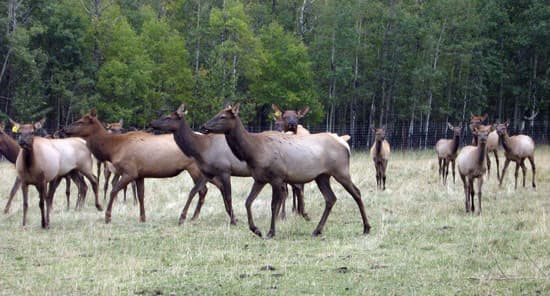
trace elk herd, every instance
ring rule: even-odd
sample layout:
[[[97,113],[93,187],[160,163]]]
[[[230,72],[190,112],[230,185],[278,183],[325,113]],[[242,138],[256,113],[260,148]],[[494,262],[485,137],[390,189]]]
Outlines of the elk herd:
[[[49,228],[54,194],[61,181],[66,180],[67,207],[69,207],[70,183],[74,182],[78,188],[77,209],[83,205],[88,188],[85,179],[92,185],[97,211],[103,211],[99,198],[99,178],[102,165],[105,179],[103,196],[106,200],[110,177],[113,176],[108,202],[105,211],[105,223],[111,223],[113,202],[122,189],[126,198],[126,186],[132,186],[134,199],[139,205],[141,223],[146,221],[144,178],[169,178],[186,171],[194,182],[180,215],[179,224],[185,223],[191,202],[198,192],[199,198],[192,219],[198,218],[207,193],[206,183],[211,183],[220,190],[230,224],[238,223],[233,210],[231,177],[252,177],[253,183],[245,203],[249,229],[258,236],[264,235],[254,223],[252,204],[267,183],[271,188],[271,225],[266,237],[271,239],[276,233],[277,217],[285,218],[285,201],[291,188],[293,197],[292,210],[309,220],[304,203],[304,184],[314,181],[325,200],[325,207],[320,220],[312,235],[316,236],[322,233],[324,226],[337,199],[330,182],[331,177],[342,185],[356,203],[360,214],[364,234],[370,233],[370,227],[359,188],[353,183],[350,173],[351,150],[347,142],[351,136],[331,133],[311,133],[298,122],[308,113],[309,108],[282,111],[277,105],[272,105],[275,130],[258,133],[247,132],[239,116],[239,104],[229,104],[201,127],[201,132],[195,132],[186,121],[186,108],[183,103],[178,109],[151,122],[151,128],[168,133],[157,135],[141,131],[122,132],[123,121],[106,125],[101,122],[95,109],[56,133],[54,138],[47,136],[43,129],[44,120],[29,124],[20,124],[10,119],[16,140],[4,132],[4,125],[0,124],[0,153],[15,166],[17,173],[4,212],[8,214],[14,194],[21,188],[23,199],[23,225],[26,224],[29,185],[34,185],[38,192],[42,228]],[[472,145],[463,147],[459,153],[463,130],[462,123],[457,126],[447,125],[453,133],[452,139],[440,139],[435,147],[438,156],[439,174],[442,183],[446,184],[450,166],[455,183],[455,161],[464,187],[466,212],[474,212],[474,195],[478,193],[478,213],[481,213],[481,200],[484,175],[490,173],[491,164],[488,153],[494,152],[498,181],[502,183],[510,161],[516,162],[515,184],[517,188],[518,170],[522,168],[524,188],[526,177],[525,159],[529,159],[532,169],[532,186],[535,187],[534,141],[526,135],[509,136],[508,122],[484,126],[487,116],[472,116],[469,127],[474,137]],[[386,190],[386,172],[390,155],[390,145],[385,137],[385,127],[373,128],[374,142],[369,152],[375,166],[377,190]],[[505,159],[503,170],[499,173],[498,149],[501,142]],[[93,175],[93,159],[97,160],[97,174]]]

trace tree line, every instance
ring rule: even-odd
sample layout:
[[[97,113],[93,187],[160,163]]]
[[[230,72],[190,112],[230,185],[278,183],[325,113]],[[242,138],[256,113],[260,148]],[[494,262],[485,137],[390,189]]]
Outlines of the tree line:
[[[516,129],[525,119],[550,120],[550,6],[545,0],[442,0],[438,1],[358,0],[278,0],[267,1],[221,0],[0,0],[0,116],[27,122],[46,117],[49,128],[56,129],[71,122],[92,107],[97,107],[100,118],[109,123],[123,118],[125,124],[143,128],[161,112],[173,111],[182,101],[187,104],[191,121],[196,125],[201,124],[221,108],[224,102],[241,102],[242,118],[252,126],[264,126],[271,121],[271,104],[276,103],[283,108],[311,107],[305,121],[333,130],[343,125],[350,126],[352,131],[359,126],[378,126],[390,123],[414,126],[420,123],[427,133],[431,122],[467,122],[470,114],[489,114],[490,121],[510,119]]]

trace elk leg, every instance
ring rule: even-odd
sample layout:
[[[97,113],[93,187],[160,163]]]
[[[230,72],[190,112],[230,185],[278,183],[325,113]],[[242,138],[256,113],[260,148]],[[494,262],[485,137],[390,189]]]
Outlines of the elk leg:
[[[487,159],[486,163],[487,169],[487,176],[490,176],[491,161],[490,160],[489,154],[488,153],[486,159]]]
[[[480,215],[482,211],[481,202],[482,204],[482,190],[483,180],[483,176],[480,176],[478,179],[478,186],[477,191],[478,189],[478,215]]]
[[[349,176],[343,177],[338,176],[334,176],[335,178],[354,199],[359,209],[363,224],[363,234],[369,234],[371,226],[369,224],[364,205],[361,198],[361,193],[359,189],[355,186]],[[329,184],[329,190],[330,188],[330,182]]]
[[[233,212],[232,203],[232,191],[230,179],[230,175],[228,174],[223,174],[221,177],[223,191],[222,189],[222,196],[224,200],[226,211],[230,218],[230,224],[232,225],[236,225],[236,220]]]
[[[116,173],[113,174],[113,179],[110,181],[111,185],[111,187],[115,187],[114,186],[120,179],[120,174]],[[108,176],[106,171],[105,173],[106,175],[106,181],[105,190],[104,188],[105,192],[106,192],[109,186],[108,184],[111,174],[110,172]]]
[[[46,199],[46,215],[47,223],[49,226],[50,218],[50,214],[52,210],[53,200],[53,198],[55,194],[55,192],[61,181],[61,177],[58,177],[53,180],[49,182],[48,187],[49,187],[47,192]]]
[[[532,169],[532,187],[535,188],[536,188],[535,180],[536,170],[534,158],[534,156],[528,156],[528,159],[531,165]]]
[[[111,220],[111,216],[112,206],[115,199],[119,191],[131,181],[134,179],[131,176],[127,174],[123,174],[116,184],[115,183],[113,187],[110,194],[110,198],[107,207],[105,214],[105,222],[110,224]]]
[[[516,161],[515,174],[514,173],[515,179],[515,185],[514,189],[517,189],[517,181],[519,173],[520,162],[518,161]]]
[[[18,190],[21,186],[21,179],[18,177],[17,176],[10,192],[8,200],[5,206],[4,213],[7,214],[8,214],[10,209],[13,198]]]
[[[275,236],[276,232],[276,221],[278,213],[280,209],[282,199],[285,198],[283,190],[283,186],[286,187],[286,183],[279,181],[275,181],[271,184],[272,188],[272,192],[271,211],[272,212],[270,229],[265,239],[269,239]]]
[[[252,232],[260,237],[262,237],[262,233],[261,232],[255,225],[253,221],[253,217],[251,208],[252,204],[265,185],[265,183],[261,183],[255,180],[253,184],[252,188],[246,200],[245,204],[247,212],[247,216],[249,227],[249,228]]]
[[[382,170],[381,170],[383,185],[383,189],[381,190],[385,190],[386,174],[387,164],[388,164],[387,160],[383,160],[382,165]],[[447,179],[448,171],[448,161],[447,164],[447,171],[445,179],[446,177]]]
[[[443,158],[442,175],[442,181],[443,185],[446,185],[446,181],[448,173],[448,160],[445,158]]]
[[[79,171],[79,173],[81,173],[91,183],[93,192],[94,192],[95,202],[96,209],[99,211],[101,211],[103,210],[101,205],[99,201],[98,183],[98,179],[92,174],[94,173],[83,171]]]
[[[323,228],[329,215],[331,210],[337,199],[332,190],[330,186],[330,180],[328,175],[325,174],[318,176],[315,180],[321,192],[325,199],[325,209],[318,225],[312,234],[313,237],[317,236],[322,233]]]
[[[466,212],[469,212],[469,187],[467,182],[467,178],[464,175],[460,174],[461,179],[462,179],[465,196],[465,206]]]
[[[520,161],[523,177],[523,187],[525,187],[526,179],[526,172],[525,159],[522,159],[521,162]]]
[[[438,172],[439,176],[439,178],[443,183],[443,174],[442,165],[443,159],[439,157],[438,158],[438,164],[439,168]]]
[[[70,173],[70,176],[74,183],[77,184],[78,188],[78,198],[75,207],[75,209],[81,209],[85,201],[86,194],[87,194],[88,187],[82,175],[78,171],[74,171]]]
[[[105,166],[105,170],[104,173],[105,177],[103,190],[104,192],[104,200],[106,200],[107,193],[109,186],[109,182],[111,177],[111,173],[107,168],[107,166]],[[114,177],[113,178],[113,184],[116,183],[115,179],[118,180],[117,176],[119,175],[115,173]]]
[[[184,224],[187,215],[188,209],[194,197],[201,187],[202,188],[206,183],[207,179],[205,176],[201,176],[201,178],[197,180],[188,195],[187,200],[183,209],[180,215],[179,221],[179,225],[180,225]],[[192,219],[194,219],[196,214],[198,216],[197,212],[195,210],[195,214]],[[220,189],[220,191],[222,191],[221,187],[217,185]],[[198,205],[197,204],[197,209],[199,209]]]
[[[470,204],[472,215],[475,211],[475,199],[474,201],[475,196],[474,183],[474,179],[473,177],[469,177],[469,182],[470,200]]]
[[[136,187],[137,187],[138,199],[140,207],[140,222],[146,222],[146,218],[144,204],[144,179],[145,178],[142,177],[135,179]]]
[[[495,160],[496,161],[497,179],[500,179],[499,173],[500,175],[499,168],[499,161],[498,154],[497,150],[492,151],[494,152]]]
[[[285,220],[286,218],[286,201],[289,197],[288,183],[284,183],[281,185],[281,189],[283,196],[282,200],[281,200],[279,208],[278,207],[276,215],[278,218],[279,216],[281,220]]]
[[[135,206],[138,200],[137,193],[137,186],[135,182],[132,182],[131,184],[133,195],[134,204]]]
[[[293,191],[293,195],[297,196],[296,197],[298,208],[298,213],[307,221],[311,220],[310,219],[309,215],[305,212],[304,191],[304,184],[293,184],[292,187]]]
[[[505,176],[506,171],[509,165],[510,161],[507,157],[505,160],[505,161],[503,169],[501,175],[500,174],[500,179],[499,186],[502,186],[502,183]]]
[[[41,213],[41,227],[47,230],[48,226],[44,205],[46,195],[45,184],[38,184],[40,185],[36,185],[36,187],[39,193],[39,205]]]
[[[456,184],[455,177],[455,159],[453,159],[451,160],[452,166],[452,172],[453,180],[453,184]]]
[[[99,181],[100,179],[101,171],[101,167],[103,163],[104,162],[102,162],[98,160],[97,161],[97,177]],[[106,165],[105,168],[106,170]],[[105,195],[104,198],[105,200]]]
[[[69,176],[66,176],[65,179],[66,191],[65,189],[67,205],[67,210],[71,209],[70,208],[70,188],[71,184]],[[78,201],[77,202],[78,204]]]
[[[203,186],[198,188],[199,199],[196,206],[192,219],[193,220],[197,219],[204,204],[206,195],[208,190],[205,183]],[[221,181],[217,180],[218,184],[214,184],[216,185],[221,193],[222,187]]]
[[[21,187],[23,199],[23,219],[22,223],[24,227],[26,225],[26,221],[28,208],[28,184],[24,183],[22,183]]]

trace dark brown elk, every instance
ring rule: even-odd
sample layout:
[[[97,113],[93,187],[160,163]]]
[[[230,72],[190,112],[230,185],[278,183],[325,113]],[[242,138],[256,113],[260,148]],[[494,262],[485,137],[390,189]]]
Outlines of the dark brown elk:
[[[515,177],[515,189],[517,189],[518,170],[521,165],[523,176],[523,187],[525,187],[526,175],[525,159],[529,159],[532,169],[532,187],[536,188],[535,180],[536,170],[534,156],[535,148],[535,144],[532,138],[526,135],[521,135],[509,136],[507,131],[508,123],[507,121],[506,123],[497,125],[496,129],[503,146],[506,158],[501,176],[500,175],[499,185],[501,185],[510,161],[516,162]]]
[[[181,153],[174,140],[172,135],[154,135],[143,132],[131,132],[119,135],[108,133],[98,119],[96,110],[92,109],[90,113],[85,115],[63,130],[67,134],[84,138],[89,149],[99,161],[110,161],[115,167],[121,177],[111,190],[110,197],[105,214],[105,222],[110,223],[113,203],[119,191],[132,181],[136,181],[138,197],[140,208],[140,221],[145,223],[146,219],[144,204],[144,178],[165,178],[174,177],[186,169],[196,185],[203,177],[195,161]],[[201,196],[206,194],[207,190],[204,185],[199,192]]]
[[[18,154],[19,154],[20,148],[19,144],[11,137],[4,132],[4,125],[0,123],[0,154],[4,155],[6,159],[15,165]],[[70,205],[70,178],[77,184],[79,191],[76,206],[78,208],[82,206],[88,189],[81,175],[75,171],[66,176],[66,187],[67,209]],[[17,175],[9,195],[8,200],[5,206],[4,211],[5,214],[9,213],[12,201],[15,195],[21,186],[21,181]],[[14,130],[18,130],[20,125],[13,121],[14,125]]]
[[[85,176],[91,183],[95,196],[96,206],[98,210],[103,210],[99,203],[97,178],[93,175],[92,168],[92,159],[91,154],[83,140],[78,138],[58,139],[48,139],[40,137],[34,135],[35,130],[39,128],[39,123],[33,124],[24,124],[19,127],[19,138],[18,142],[21,148],[16,161],[16,167],[18,175],[22,182],[23,202],[23,225],[26,225],[26,220],[28,205],[28,185],[33,185],[38,189],[40,201],[39,204],[42,216],[42,228],[49,228],[50,214],[52,207],[53,195],[62,177],[76,170]],[[46,202],[46,209],[43,207]]]
[[[495,158],[497,175],[497,178],[500,179],[500,173],[498,152],[499,142],[499,138],[497,134],[496,129],[489,134],[487,141],[487,147],[488,156],[492,152]],[[469,127],[473,132],[473,128],[476,127],[483,126],[483,122],[487,119],[488,115],[486,114],[483,116],[476,116],[471,113],[471,118]],[[488,177],[490,176],[491,160],[489,156],[487,158],[487,173]],[[477,145],[477,137],[474,133],[472,140],[473,145]]]
[[[370,150],[370,155],[373,160],[375,166],[376,172],[377,188],[380,189],[385,190],[386,176],[386,170],[390,155],[390,146],[388,142],[385,138],[385,128],[383,127],[381,128],[373,128],[373,132],[375,135],[375,141],[373,145]]]
[[[457,126],[453,126],[448,122],[448,126],[453,132],[453,139],[440,139],[436,144],[435,149],[438,157],[439,171],[439,175],[444,185],[446,184],[447,179],[449,171],[449,164],[451,164],[451,167],[453,179],[453,183],[455,183],[455,161],[460,143],[460,139],[462,132],[462,122]]]
[[[254,181],[251,191],[246,201],[247,216],[250,230],[258,236],[262,236],[261,232],[254,223],[251,207],[254,200],[265,185],[269,183],[272,187],[271,218],[271,226],[267,236],[269,238],[275,235],[276,216],[282,199],[284,195],[282,187],[284,183],[290,183],[303,184],[315,180],[326,201],[324,213],[318,225],[311,235],[316,236],[321,234],[325,223],[337,199],[330,185],[330,177],[334,177],[353,197],[359,209],[363,224],[363,233],[367,234],[370,229],[359,189],[353,183],[349,172],[351,154],[348,143],[336,135],[328,133],[323,133],[300,136],[290,135],[277,132],[249,133],[244,127],[238,115],[240,105],[233,106],[229,105],[203,125],[203,131],[217,133],[223,133],[232,151],[238,159],[246,162],[251,170]]]
[[[486,146],[489,133],[494,130],[494,126],[481,126],[473,127],[473,132],[478,138],[478,146],[467,146],[463,148],[457,158],[458,170],[464,186],[465,202],[465,207],[467,212],[475,212],[474,199],[475,195],[474,184],[474,180],[478,178],[478,184],[477,188],[478,192],[478,213],[481,213],[481,203],[482,193],[483,177],[486,172],[486,167],[487,153]]]
[[[185,117],[186,109],[183,103],[176,111],[168,115],[162,116],[150,124],[154,128],[160,130],[172,132],[174,139],[178,146],[184,154],[196,160],[201,171],[204,176],[218,186],[223,197],[226,208],[232,213],[232,199],[231,176],[242,177],[250,177],[251,173],[246,163],[237,159],[230,149],[224,136],[217,134],[202,134],[194,132],[186,121]],[[184,223],[186,218],[188,209],[193,198],[195,192],[200,186],[204,186],[204,183],[195,185],[198,188],[193,188],[180,216],[180,224]],[[197,205],[197,210],[201,207],[205,199],[200,199]],[[232,224],[236,223],[236,219],[232,219]],[[198,218],[194,214],[193,219]]]

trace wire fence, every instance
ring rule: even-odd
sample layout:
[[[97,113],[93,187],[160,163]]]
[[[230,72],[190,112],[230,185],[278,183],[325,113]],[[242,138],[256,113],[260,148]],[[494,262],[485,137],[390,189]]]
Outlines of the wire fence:
[[[386,139],[390,144],[393,150],[409,150],[432,149],[438,140],[444,138],[450,139],[453,135],[446,122],[430,122],[426,130],[425,122],[416,122],[413,124],[398,121],[390,123],[386,126]],[[337,126],[329,131],[342,135],[346,134],[351,136],[349,143],[353,150],[368,150],[373,145],[374,139],[374,134],[371,127],[367,124],[363,125],[356,125],[353,131],[350,124],[343,124]],[[536,144],[550,144],[550,121],[533,122],[532,126],[527,123],[522,130],[519,126],[517,129],[510,125],[508,131],[510,135],[523,134],[528,135],[533,138]],[[472,134],[467,124],[462,124],[463,131],[461,141],[461,145],[467,145],[472,143]],[[327,131],[325,126],[305,126],[312,133],[325,132]],[[248,131],[257,132],[272,128],[268,126],[266,127],[249,127]]]

